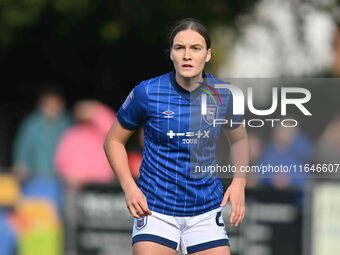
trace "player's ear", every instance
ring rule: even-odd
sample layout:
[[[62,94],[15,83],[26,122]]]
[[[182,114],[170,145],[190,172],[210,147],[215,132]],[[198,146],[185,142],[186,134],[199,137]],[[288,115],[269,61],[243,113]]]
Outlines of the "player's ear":
[[[205,62],[209,62],[211,58],[211,49],[208,49],[207,52],[206,58]]]
[[[169,55],[171,60],[173,61],[172,51],[170,49],[170,51]]]

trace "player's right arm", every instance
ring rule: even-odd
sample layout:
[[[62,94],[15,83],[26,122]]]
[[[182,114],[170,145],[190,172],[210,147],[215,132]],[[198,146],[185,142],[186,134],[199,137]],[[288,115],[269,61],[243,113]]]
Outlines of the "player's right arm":
[[[135,131],[144,123],[148,116],[148,101],[146,93],[145,84],[142,82],[132,90],[117,113],[117,118],[107,135],[104,146],[105,152],[110,164],[116,175],[125,194],[126,203],[131,215],[136,218],[138,218],[150,214],[148,207],[146,198],[136,184],[135,180],[133,178],[129,167],[127,153],[125,147],[127,141]]]
[[[146,197],[138,187],[135,181],[132,176],[131,172],[129,168],[127,153],[125,145],[128,140],[134,132],[134,131],[127,129],[122,126],[118,120],[116,120],[111,128],[108,133],[105,140],[104,146],[104,150],[106,154],[108,160],[114,172],[115,173],[124,192],[127,207],[131,215],[135,218],[143,217],[150,214],[147,204]]]

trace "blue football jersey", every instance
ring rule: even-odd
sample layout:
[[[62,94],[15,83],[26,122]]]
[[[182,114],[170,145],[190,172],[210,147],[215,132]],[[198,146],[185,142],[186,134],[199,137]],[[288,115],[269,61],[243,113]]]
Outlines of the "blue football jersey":
[[[134,130],[144,125],[144,144],[143,159],[140,169],[140,177],[137,183],[139,187],[145,195],[150,210],[171,216],[192,216],[204,213],[219,207],[223,197],[223,189],[221,181],[215,173],[195,173],[196,166],[216,166],[216,146],[222,125],[214,125],[214,119],[234,121],[234,125],[226,128],[234,128],[240,125],[240,116],[233,115],[232,106],[232,96],[229,90],[222,88],[215,88],[214,84],[226,83],[209,74],[205,74],[205,78],[198,88],[190,93],[176,83],[174,71],[162,75],[142,82],[133,89],[117,113],[117,117],[122,126],[130,130]],[[202,99],[206,104],[206,113],[202,115]]]

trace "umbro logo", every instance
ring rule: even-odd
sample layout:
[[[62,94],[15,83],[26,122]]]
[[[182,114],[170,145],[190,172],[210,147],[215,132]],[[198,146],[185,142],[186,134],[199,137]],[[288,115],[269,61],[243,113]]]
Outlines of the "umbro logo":
[[[164,116],[164,118],[173,118],[173,115],[176,113],[170,110],[167,110],[163,112]]]

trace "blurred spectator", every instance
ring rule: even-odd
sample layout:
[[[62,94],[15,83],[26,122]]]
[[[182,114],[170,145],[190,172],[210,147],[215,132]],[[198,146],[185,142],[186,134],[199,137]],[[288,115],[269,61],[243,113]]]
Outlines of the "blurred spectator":
[[[58,146],[55,159],[55,164],[59,174],[62,178],[69,186],[77,189],[87,183],[107,183],[112,181],[114,176],[106,158],[103,148],[103,144],[105,137],[115,118],[115,113],[108,107],[102,103],[94,100],[84,100],[76,103],[74,107],[74,117],[76,121],[75,125],[65,132]]]
[[[260,135],[254,132],[249,132],[248,134],[248,138],[250,149],[250,165],[258,165],[258,161],[262,155],[263,151],[264,142]],[[256,186],[259,182],[261,176],[257,173],[248,173],[247,176],[247,187],[252,187]]]
[[[53,162],[55,151],[60,138],[64,131],[70,126],[71,122],[70,116],[64,111],[64,99],[62,94],[58,87],[53,85],[43,86],[37,100],[37,109],[30,113],[22,122],[16,135],[14,143],[13,158],[12,168],[14,172],[20,180],[24,180],[29,177],[46,178],[56,178],[56,171]]]
[[[115,119],[115,113],[108,107],[102,103],[94,100],[83,100],[74,104],[73,113],[76,122],[70,129],[66,131],[59,143],[55,157],[55,165],[60,176],[66,184],[65,203],[65,223],[66,233],[65,245],[67,254],[71,254],[76,250],[77,234],[76,230],[77,224],[77,208],[74,202],[78,197],[78,193],[80,189],[88,184],[100,184],[113,182],[114,177],[113,172],[106,158],[103,148],[103,144],[107,133]]]
[[[258,164],[276,166],[289,166],[287,167],[308,163],[312,149],[312,144],[310,140],[301,130],[296,127],[288,127],[276,126],[273,131],[272,139],[266,146],[263,154],[261,158],[258,162]],[[265,185],[271,185],[276,188],[281,189],[287,188],[289,186],[300,186],[306,183],[308,176],[303,174],[295,173],[293,174],[276,172],[274,173],[267,173],[262,176],[261,183]]]
[[[134,142],[134,146],[131,148],[127,149],[129,165],[132,175],[135,179],[139,178],[140,171],[139,173],[140,168],[143,158],[144,137],[144,132],[143,128],[140,128],[136,133],[137,139],[138,140]]]

